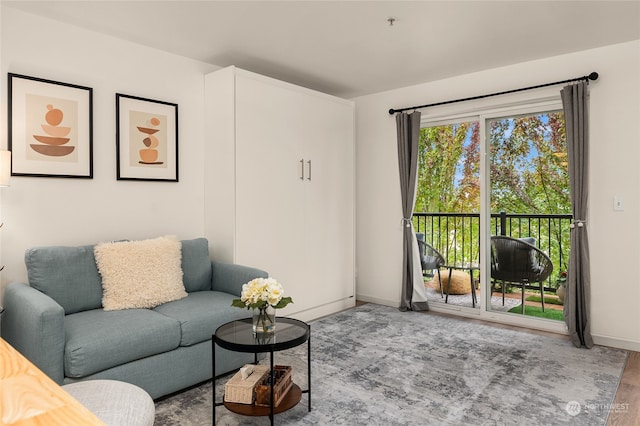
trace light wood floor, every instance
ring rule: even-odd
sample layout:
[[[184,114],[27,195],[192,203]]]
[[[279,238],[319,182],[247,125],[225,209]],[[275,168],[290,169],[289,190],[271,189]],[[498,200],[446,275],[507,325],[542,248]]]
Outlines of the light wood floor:
[[[615,410],[610,414],[607,425],[609,426],[628,425],[640,425],[640,352],[629,351],[629,355],[622,379],[616,394],[614,403],[614,407],[621,407],[617,412]]]
[[[617,390],[610,414],[608,419],[607,426],[640,426],[640,352],[628,351],[628,357],[620,384]],[[491,322],[457,316],[449,314],[430,311],[429,315],[437,315],[447,317],[454,317],[460,320],[479,323],[490,326],[527,332],[538,335],[557,336],[557,334],[543,331],[523,328],[510,325]],[[358,306],[367,302],[357,302]]]

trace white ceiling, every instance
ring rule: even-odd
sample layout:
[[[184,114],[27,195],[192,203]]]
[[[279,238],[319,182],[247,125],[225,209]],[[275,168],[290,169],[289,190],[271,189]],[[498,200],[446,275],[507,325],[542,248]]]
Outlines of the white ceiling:
[[[209,1],[4,1],[5,5],[219,66],[233,65],[321,91],[348,98],[516,63],[633,40],[640,39],[640,0],[626,1]],[[390,16],[397,19],[392,27],[386,22]]]

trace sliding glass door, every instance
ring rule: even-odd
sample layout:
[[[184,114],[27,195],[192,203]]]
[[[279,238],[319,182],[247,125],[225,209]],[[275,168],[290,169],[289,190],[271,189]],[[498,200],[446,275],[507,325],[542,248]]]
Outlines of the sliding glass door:
[[[418,180],[414,224],[424,260],[424,279],[430,303],[436,308],[489,317],[519,324],[562,319],[562,293],[568,259],[570,212],[568,171],[563,117],[558,100],[531,105],[482,111],[472,116],[426,120],[421,131]],[[498,258],[497,246],[507,244],[510,254]],[[437,269],[432,262],[438,254],[442,259]]]
[[[491,214],[488,231],[491,242],[491,254],[486,260],[490,265],[491,291],[492,297],[487,300],[489,310],[562,321],[562,297],[558,298],[558,289],[565,278],[568,258],[570,213],[569,182],[563,112],[558,110],[544,110],[537,112],[504,115],[485,119],[486,142],[489,149],[488,175],[489,203]]]
[[[430,303],[443,304],[460,309],[479,309],[480,299],[477,291],[480,278],[480,161],[480,122],[475,118],[450,121],[424,126],[421,130],[419,158],[419,171],[414,223],[424,258],[442,258],[438,265],[426,261],[424,270],[425,282]]]

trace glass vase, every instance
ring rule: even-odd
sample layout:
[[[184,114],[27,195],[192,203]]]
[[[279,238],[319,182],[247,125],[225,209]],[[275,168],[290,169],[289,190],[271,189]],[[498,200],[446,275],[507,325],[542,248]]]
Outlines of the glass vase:
[[[274,333],[275,329],[276,317],[276,310],[272,306],[268,305],[263,308],[260,308],[253,311],[253,333]]]

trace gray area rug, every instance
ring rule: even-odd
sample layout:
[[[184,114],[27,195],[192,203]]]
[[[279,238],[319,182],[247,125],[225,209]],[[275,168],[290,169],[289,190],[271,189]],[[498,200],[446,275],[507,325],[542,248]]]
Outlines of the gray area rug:
[[[520,299],[509,298],[505,298],[505,303],[503,307],[501,296],[492,296],[491,301],[491,309],[494,311],[507,312],[514,307],[522,305]],[[473,308],[471,292],[467,294],[457,295],[449,295],[447,302],[447,304],[463,307]],[[426,287],[427,299],[429,302],[440,303],[445,303],[446,294],[442,297],[439,290],[430,287]],[[476,293],[478,300],[480,300],[481,296],[479,289]],[[474,308],[479,309],[478,303]]]
[[[301,402],[289,411],[276,415],[276,425],[556,425],[605,425],[627,356],[627,351],[598,346],[590,350],[577,348],[564,336],[547,336],[474,323],[464,320],[417,312],[401,312],[393,308],[372,304],[366,304],[312,322],[312,412],[307,411],[307,394],[303,394]],[[156,403],[156,425],[211,425],[211,381]],[[306,345],[276,354],[275,363],[293,365],[295,382],[306,389]],[[268,418],[240,417],[221,406],[216,408],[217,425],[268,425]],[[216,401],[222,401],[223,384],[231,375],[216,380]]]

